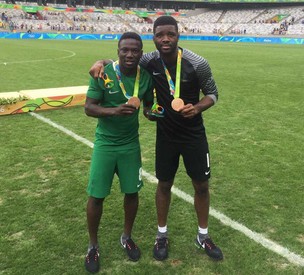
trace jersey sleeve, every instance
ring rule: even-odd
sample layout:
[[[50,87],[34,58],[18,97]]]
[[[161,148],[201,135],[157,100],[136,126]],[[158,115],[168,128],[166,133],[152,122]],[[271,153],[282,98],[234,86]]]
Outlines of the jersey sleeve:
[[[205,96],[209,96],[214,100],[212,101],[216,102],[218,98],[218,90],[214,79],[208,62],[206,59],[187,49],[184,49],[184,53],[185,57],[192,65],[196,73],[199,83],[198,82],[199,87]]]
[[[90,77],[88,90],[87,93],[87,97],[95,99],[102,101],[103,100],[104,90],[103,85],[99,85],[99,84],[101,80],[99,78],[97,79]]]
[[[212,101],[216,102],[218,98],[218,92],[216,84],[212,74],[211,69],[207,60],[203,58],[201,58],[197,68],[197,74],[199,79],[200,87],[205,96],[209,96],[214,100]]]

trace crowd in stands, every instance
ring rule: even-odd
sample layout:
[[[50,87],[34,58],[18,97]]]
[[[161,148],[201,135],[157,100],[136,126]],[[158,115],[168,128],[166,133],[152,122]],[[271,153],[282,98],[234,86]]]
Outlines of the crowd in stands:
[[[208,35],[212,34],[225,35],[304,35],[304,11],[303,6],[289,6],[291,7],[275,8],[245,9],[235,9],[221,10],[206,9],[186,10],[181,12],[183,16],[177,16],[180,32],[186,34],[203,34]],[[57,11],[40,10],[34,13],[30,13],[26,12],[22,9],[8,9],[0,8],[1,17],[0,22],[0,31],[10,31],[69,32],[111,33],[121,33],[127,31],[134,31],[140,33],[152,33],[152,25],[157,16],[141,17],[136,14],[66,11],[68,10]],[[110,7],[104,7],[104,9],[113,9]],[[54,5],[55,8],[60,5]]]

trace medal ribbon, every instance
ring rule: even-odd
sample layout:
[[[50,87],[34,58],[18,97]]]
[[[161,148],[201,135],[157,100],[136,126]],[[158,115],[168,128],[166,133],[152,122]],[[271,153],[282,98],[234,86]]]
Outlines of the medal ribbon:
[[[123,83],[122,84],[121,76],[121,72],[119,66],[119,62],[117,61],[113,63],[113,67],[116,74],[117,79],[119,83],[119,85],[124,95],[128,100],[131,96],[128,95]],[[134,88],[133,95],[133,97],[138,97],[139,88],[140,70],[140,66],[137,66],[137,71]]]
[[[176,70],[176,77],[175,86],[169,72],[163,60],[161,59],[162,64],[164,68],[167,79],[169,86],[170,90],[170,94],[174,96],[174,98],[179,98],[180,94],[180,86],[181,68],[182,50],[180,49],[179,48],[178,52]]]

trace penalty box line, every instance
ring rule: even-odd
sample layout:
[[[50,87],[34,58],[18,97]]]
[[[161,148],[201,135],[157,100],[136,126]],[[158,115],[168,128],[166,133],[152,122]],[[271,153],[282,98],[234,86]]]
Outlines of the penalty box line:
[[[286,248],[266,238],[261,234],[253,231],[241,224],[231,219],[227,216],[211,207],[210,208],[209,214],[218,220],[223,224],[232,228],[240,232],[252,240],[266,248],[285,258],[290,262],[296,265],[300,266],[304,266],[304,258],[292,252]],[[30,112],[29,114],[34,117],[43,122],[59,130],[65,134],[72,137],[76,140],[81,142],[93,149],[94,144],[90,141],[82,137],[62,126],[36,113]],[[172,189],[172,193],[176,195],[176,196],[193,205],[194,201],[193,197],[179,189],[173,186]],[[154,176],[143,170],[143,175],[149,182],[157,184],[158,180]]]

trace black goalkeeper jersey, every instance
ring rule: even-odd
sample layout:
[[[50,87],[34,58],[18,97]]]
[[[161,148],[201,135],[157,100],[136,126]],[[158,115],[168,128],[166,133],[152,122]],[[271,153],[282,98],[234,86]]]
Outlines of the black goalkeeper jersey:
[[[198,114],[193,119],[184,118],[177,112],[172,109],[171,102],[174,98],[170,93],[169,85],[167,79],[164,68],[161,61],[159,52],[157,50],[150,53],[144,54],[139,63],[152,75],[154,86],[156,90],[157,100],[158,104],[165,108],[164,117],[157,120],[157,137],[174,142],[194,142],[205,136],[205,127],[204,129],[202,114]],[[180,96],[186,104],[190,103],[194,105],[200,100],[202,91],[204,95],[211,96],[216,103],[218,97],[218,93],[216,85],[212,75],[210,67],[206,59],[186,49],[182,49],[183,52],[181,64]],[[175,85],[176,73],[176,66],[172,67],[167,67],[167,68]]]

